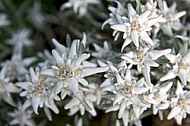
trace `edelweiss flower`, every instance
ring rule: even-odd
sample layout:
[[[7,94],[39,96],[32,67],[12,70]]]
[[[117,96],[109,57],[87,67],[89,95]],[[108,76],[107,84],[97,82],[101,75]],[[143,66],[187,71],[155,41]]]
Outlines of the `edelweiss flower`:
[[[125,60],[126,60],[127,63],[129,63],[131,64],[127,67],[130,69],[133,65],[137,65],[137,69],[141,74],[142,72],[145,78],[145,80],[150,87],[151,82],[150,75],[150,67],[157,67],[160,65],[153,60],[155,60],[162,56],[170,53],[171,51],[171,49],[159,50],[149,50],[149,48],[140,48],[138,52],[134,53],[136,52],[130,52],[125,54],[120,57]]]
[[[77,52],[81,43],[77,40],[74,40],[72,44],[70,49],[68,50],[62,46],[63,47],[59,48],[60,52],[64,52],[62,53],[58,53],[58,51],[54,49],[52,52],[53,55],[57,64],[50,69],[44,70],[40,73],[54,78],[56,83],[52,93],[55,94],[61,93],[63,97],[62,96],[62,100],[67,94],[65,94],[65,90],[71,91],[79,101],[81,101],[86,108],[90,110],[89,105],[84,101],[83,97],[80,92],[81,83],[83,86],[87,86],[88,84],[87,80],[83,77],[85,77],[98,73],[104,72],[108,70],[108,67],[95,67],[95,65],[91,63],[87,63],[83,62],[85,61],[91,56],[88,54],[84,53],[80,54]]]
[[[26,126],[24,125],[30,126],[34,126],[35,124],[33,120],[32,121],[32,116],[33,112],[32,111],[27,109],[28,108],[22,108],[24,107],[20,104],[18,104],[17,109],[14,110],[14,112],[9,112],[8,115],[14,119],[8,123],[10,124],[8,125],[13,125]]]
[[[30,57],[22,59],[22,57],[20,53],[18,54],[19,53],[14,53],[11,58],[11,60],[8,60],[4,62],[1,64],[3,67],[7,67],[6,70],[6,76],[8,76],[9,77],[11,81],[15,81],[16,80],[20,81],[24,80],[25,76],[25,74],[29,73],[27,72],[29,71],[25,68],[30,65],[35,61],[36,61],[36,57]]]
[[[28,17],[30,22],[34,25],[35,28],[40,30],[44,30],[45,24],[45,18],[43,14],[41,12],[41,3],[37,2],[35,2],[33,6],[34,7],[30,9],[29,13],[29,17]]]
[[[171,104],[170,102],[172,110],[170,112],[167,118],[169,120],[173,118],[175,119],[178,125],[181,125],[182,123],[182,119],[187,117],[187,114],[190,114],[190,100],[189,102],[190,96],[190,92],[188,91],[183,90],[181,83],[178,80],[177,82],[177,86],[175,94],[178,96],[174,98],[175,97],[171,98]]]
[[[153,106],[152,105],[153,109],[153,113],[154,115],[157,114],[158,110],[164,110],[168,108],[169,107],[168,94],[169,96],[168,92],[171,88],[173,84],[171,81],[170,83],[169,83],[165,85],[158,84],[152,87],[151,86],[150,92],[149,94],[144,96],[144,98],[147,102],[152,104]]]
[[[126,73],[124,77],[123,77],[116,71],[115,70],[115,74],[117,82],[116,84],[115,82],[115,88],[113,92],[115,93],[115,97],[113,103],[113,107],[108,108],[106,111],[106,112],[119,110],[118,117],[119,118],[123,117],[126,108],[127,109],[132,108],[132,109],[134,112],[136,118],[139,118],[140,116],[146,108],[150,107],[150,104],[146,103],[143,99],[143,94],[147,92],[150,89],[147,87],[145,87],[145,82],[143,78],[137,81],[132,79],[131,73],[130,70],[126,70]]]
[[[147,10],[149,10],[150,11],[149,18],[154,18],[159,16],[157,5],[157,1],[155,0],[148,0],[146,4],[145,5],[141,5],[141,11],[143,12]],[[151,33],[153,33],[152,36],[153,39],[157,38],[157,35],[160,29],[160,25],[158,21],[156,24],[155,22],[153,29],[152,27]]]
[[[31,31],[28,29],[23,29],[19,30],[15,33],[12,34],[12,38],[9,39],[5,42],[8,44],[13,45],[14,49],[14,52],[22,52],[23,46],[31,46],[32,44],[32,40],[29,39],[30,33]]]
[[[10,93],[18,93],[19,91],[19,90],[13,83],[9,82],[9,78],[7,77],[6,76],[6,71],[7,67],[6,66],[2,68],[0,74],[0,102],[1,100],[2,99],[9,104],[13,106],[16,106],[15,102],[14,102]]]
[[[17,86],[23,89],[23,90],[20,94],[20,96],[24,97],[28,98],[27,99],[24,104],[25,106],[29,106],[32,105],[33,109],[36,114],[38,114],[38,107],[44,107],[46,113],[46,114],[50,114],[47,109],[47,107],[53,110],[56,114],[60,112],[59,111],[53,100],[49,101],[49,96],[48,88],[50,87],[46,81],[45,83],[45,79],[41,78],[41,77],[38,71],[36,74],[33,69],[34,68],[30,68],[29,70],[30,76],[31,81],[25,82],[17,82],[16,85]],[[46,115],[50,120],[51,120],[51,115]]]
[[[137,14],[135,10],[130,3],[129,5],[128,3],[128,19],[127,17],[123,17],[124,23],[120,24],[115,24],[111,25],[111,28],[117,31],[124,32],[123,39],[125,39],[125,40],[122,46],[121,50],[123,50],[126,46],[132,42],[134,43],[138,50],[139,46],[139,40],[143,40],[148,44],[152,46],[153,46],[153,42],[151,38],[149,36],[147,32],[150,31],[151,31],[151,26],[153,25],[157,22],[160,17],[161,16],[149,19],[150,11],[146,11],[140,15]]]
[[[102,30],[106,24],[112,25],[115,24],[120,24],[124,23],[124,19],[123,21],[122,16],[125,16],[127,13],[127,11],[119,1],[113,1],[117,3],[117,8],[111,6],[107,7],[109,8],[107,9],[111,11],[110,16],[110,18],[105,21],[102,25]],[[118,38],[120,34],[121,33],[116,30],[114,30],[113,35],[114,36],[115,36],[114,40],[116,41]]]
[[[67,8],[73,7],[73,9],[75,13],[79,13],[80,16],[84,16],[87,12],[87,8],[89,4],[99,4],[99,0],[69,0],[69,1],[65,3],[60,7],[61,9],[62,10],[66,8]]]
[[[159,13],[162,15],[162,18],[158,21],[161,22],[161,27],[164,33],[170,36],[174,35],[173,34],[172,29],[176,30],[180,30],[183,27],[179,19],[180,18],[186,14],[186,11],[176,12],[176,4],[177,6],[176,2],[173,2],[173,3],[170,8],[168,6],[166,1],[164,0],[158,0],[158,5],[160,9]]]
[[[168,72],[165,76],[161,77],[160,80],[163,81],[174,78],[177,76],[178,76],[180,80],[183,83],[181,84],[187,85],[187,81],[189,81],[188,76],[190,73],[190,60],[189,62],[190,57],[190,53],[189,51],[186,55],[182,56],[180,53],[176,55],[172,54],[169,54],[165,55],[168,60],[169,58],[170,63],[174,64],[173,65],[173,68],[170,70]]]

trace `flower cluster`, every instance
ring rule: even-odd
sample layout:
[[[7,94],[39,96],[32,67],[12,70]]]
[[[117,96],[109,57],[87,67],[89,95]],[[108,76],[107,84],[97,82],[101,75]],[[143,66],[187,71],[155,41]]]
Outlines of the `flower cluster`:
[[[69,0],[63,3],[58,7],[60,11],[56,12],[51,11],[45,12],[45,9],[52,6],[47,3],[48,7],[43,8],[43,4],[38,1],[13,2],[13,0],[2,0],[0,3],[0,41],[1,39],[0,48],[1,52],[0,57],[0,106],[3,106],[0,111],[7,114],[4,116],[0,116],[0,125],[18,125],[23,126],[27,125],[31,126],[40,125],[74,125],[79,126],[86,125],[90,125],[96,121],[95,117],[109,116],[108,120],[103,119],[98,123],[101,125],[114,125],[119,126],[138,125],[136,126],[149,125],[142,122],[146,118],[151,118],[152,122],[156,123],[154,119],[151,115],[158,116],[161,121],[172,120],[178,125],[183,125],[183,121],[189,118],[190,110],[190,61],[189,12],[188,1],[184,1],[180,3],[176,0],[175,1],[155,0]],[[177,6],[179,4],[186,8],[181,8]],[[72,40],[73,37],[82,38]],[[53,7],[53,11],[57,10]],[[16,13],[14,17],[12,13]],[[109,120],[113,120],[111,124]]]

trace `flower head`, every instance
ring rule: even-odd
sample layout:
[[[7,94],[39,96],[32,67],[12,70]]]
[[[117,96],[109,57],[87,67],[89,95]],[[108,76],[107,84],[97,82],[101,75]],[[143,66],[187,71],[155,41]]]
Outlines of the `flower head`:
[[[171,100],[171,108],[172,108],[167,118],[168,120],[174,118],[179,126],[180,125],[182,124],[182,119],[187,117],[187,114],[190,114],[190,103],[189,99],[190,97],[190,92],[188,91],[183,90],[181,83],[178,80],[177,84],[176,93],[175,91],[176,97],[172,97]]]
[[[32,107],[35,113],[38,114],[38,107],[47,107],[51,109],[56,113],[59,113],[59,111],[53,100],[49,101],[49,91],[50,86],[46,81],[39,73],[40,72],[35,72],[33,68],[31,68],[29,69],[30,77],[30,81],[26,82],[17,82],[16,85],[17,86],[24,90],[20,93],[20,96],[25,97],[28,99],[25,101],[25,105],[28,106],[32,105]],[[50,117],[50,115],[47,115],[47,117]],[[49,118],[50,120],[52,119],[50,118]]]
[[[2,99],[9,104],[13,106],[17,106],[16,105],[11,95],[11,93],[18,93],[20,91],[19,88],[18,88],[11,82],[10,81],[9,77],[6,77],[6,71],[7,67],[6,66],[2,68],[0,74],[0,100]]]
[[[187,81],[189,81],[188,76],[190,72],[189,66],[190,66],[189,60],[190,56],[190,52],[186,52],[186,54],[183,54],[183,55],[179,53],[180,54],[175,55],[173,54],[169,54],[165,55],[168,60],[169,58],[170,63],[172,63],[172,69],[168,71],[168,73],[164,76],[159,79],[162,81],[166,81],[164,80],[172,79],[178,76],[180,80],[183,83],[181,84],[187,85]]]
[[[179,19],[186,14],[186,11],[177,12],[176,9],[176,4],[177,6],[176,2],[172,2],[174,3],[170,6],[172,7],[168,7],[167,2],[164,0],[158,0],[158,4],[159,8],[160,9],[158,13],[160,13],[162,16],[162,18],[158,21],[161,22],[161,27],[164,33],[170,36],[174,35],[173,34],[172,29],[176,30],[180,30],[183,26],[180,21]]]
[[[19,103],[17,107],[18,108],[13,111],[15,112],[9,112],[8,115],[12,118],[14,119],[10,121],[9,124],[9,125],[13,125],[26,126],[24,125],[30,126],[34,126],[35,124],[33,118],[32,120],[32,116],[33,112],[30,110],[26,108],[24,108],[22,107],[24,106]]]
[[[87,12],[87,8],[89,4],[99,4],[99,0],[69,0],[69,1],[65,3],[61,6],[61,10],[64,10],[62,9],[73,7],[73,9],[75,13],[79,13],[80,16],[84,16]]]
[[[126,46],[132,42],[134,43],[138,50],[139,46],[139,40],[143,40],[144,41],[148,44],[152,46],[154,44],[152,40],[148,34],[147,32],[151,30],[151,26],[155,24],[155,23],[159,21],[157,20],[161,17],[160,16],[152,18],[153,17],[149,18],[150,12],[149,10],[146,11],[139,15],[137,13],[134,8],[133,8],[131,4],[128,4],[128,17],[122,17],[122,18],[124,21],[124,23],[119,24],[115,24],[111,25],[111,28],[117,31],[125,33],[123,35],[123,39],[125,39],[125,40],[122,46],[121,50],[123,50]]]
[[[81,54],[78,52],[80,44],[84,44],[83,40],[81,42],[78,40],[74,40],[70,48],[69,49],[64,47],[65,46],[59,46],[59,48],[52,50],[52,53],[54,58],[56,62],[56,66],[51,66],[51,68],[42,71],[41,74],[46,75],[53,78],[54,80],[55,86],[51,95],[51,96],[56,95],[61,92],[61,99],[64,99],[66,95],[70,94],[70,91],[88,110],[91,110],[90,106],[87,104],[82,95],[80,92],[80,87],[83,86],[87,86],[88,82],[85,78],[85,77],[98,73],[104,72],[108,70],[108,67],[96,67],[97,65],[90,63],[85,62],[90,56],[90,54],[83,53]],[[59,44],[55,41],[54,42],[54,43],[57,48]]]

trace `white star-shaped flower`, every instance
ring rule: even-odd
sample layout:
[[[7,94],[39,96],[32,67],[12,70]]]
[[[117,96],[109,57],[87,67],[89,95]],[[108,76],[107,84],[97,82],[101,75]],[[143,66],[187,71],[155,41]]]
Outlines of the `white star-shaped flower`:
[[[20,96],[24,97],[28,98],[27,99],[24,104],[24,105],[28,106],[32,105],[32,107],[35,113],[38,114],[38,107],[43,107],[45,111],[49,111],[46,109],[48,108],[52,109],[55,113],[59,113],[59,111],[53,100],[50,101],[49,98],[49,92],[50,84],[49,84],[44,80],[46,79],[41,78],[39,72],[35,72],[33,68],[31,68],[29,69],[30,77],[31,81],[23,82],[17,82],[16,85],[17,86],[23,89],[23,90],[20,94]],[[51,115],[47,115],[47,116],[51,121]]]
[[[158,84],[154,86],[151,87],[150,92],[150,93],[144,96],[145,100],[153,105],[152,107],[153,109],[153,114],[157,114],[158,110],[164,110],[169,108],[169,104],[168,97],[169,96],[168,92],[171,88],[173,84],[171,81],[170,83],[169,83],[165,85]]]
[[[115,83],[115,87],[114,91],[115,97],[113,101],[113,106],[107,109],[106,112],[119,110],[118,117],[119,118],[121,118],[123,116],[125,109],[127,109],[130,107],[132,107],[136,118],[139,118],[141,114],[142,114],[145,109],[146,108],[150,107],[150,104],[146,103],[145,102],[142,97],[143,97],[143,94],[147,92],[150,88],[149,88],[145,86],[145,82],[143,78],[137,81],[132,79],[131,73],[130,70],[126,70],[126,72],[125,77],[123,77],[116,71],[115,70],[115,74],[117,82]]]
[[[158,11],[158,13],[162,15],[162,18],[160,18],[159,22],[162,24],[160,25],[164,33],[170,36],[174,35],[173,34],[173,33],[172,29],[176,30],[180,30],[182,27],[183,29],[183,27],[180,21],[180,18],[186,14],[186,11],[177,12],[176,10],[176,6],[177,6],[176,2],[173,2],[173,3],[169,8],[166,1],[164,0],[158,0],[159,13]]]
[[[111,25],[111,28],[117,31],[124,32],[123,37],[125,40],[122,46],[121,50],[123,50],[126,46],[132,42],[134,43],[137,48],[139,48],[139,40],[143,40],[144,41],[148,44],[152,46],[154,44],[152,40],[148,34],[147,32],[152,30],[151,26],[158,22],[158,20],[160,17],[160,16],[153,18],[149,18],[150,12],[149,10],[139,15],[137,14],[135,10],[130,3],[129,5],[128,3],[128,17],[123,17],[124,23],[120,24],[115,24]]]
[[[182,83],[182,84],[187,85],[187,81],[189,81],[188,76],[190,73],[190,52],[188,52],[188,53],[184,55],[184,56],[180,54],[180,53],[176,55],[172,54],[169,54],[165,55],[168,60],[169,58],[170,63],[172,63],[172,69],[168,71],[168,73],[164,76],[159,79],[162,81],[163,81],[175,78],[177,76],[178,76]]]
[[[150,67],[157,67],[160,65],[154,61],[156,60],[162,56],[170,53],[171,51],[171,49],[159,50],[151,50],[148,48],[140,48],[136,53],[131,51],[131,52],[125,54],[120,57],[125,60],[125,61],[131,65],[127,66],[130,68],[134,65],[137,65],[137,70],[141,73],[143,73],[145,80],[150,87],[151,82],[150,73]]]
[[[23,104],[22,106],[20,102],[17,107],[18,108],[13,111],[15,112],[11,112],[7,113],[11,118],[13,118],[9,123],[9,125],[13,125],[26,126],[24,125],[30,126],[34,126],[35,124],[34,119],[33,121],[32,116],[33,112],[25,107],[26,108],[23,108]]]
[[[80,92],[80,88],[83,84],[83,86],[87,86],[88,85],[88,81],[85,78],[85,77],[98,73],[104,72],[108,70],[108,67],[97,67],[97,65],[90,63],[85,62],[90,56],[90,54],[86,54],[86,53],[79,54],[78,50],[80,45],[85,43],[82,43],[78,40],[74,40],[72,44],[70,49],[66,48],[63,46],[59,46],[58,51],[54,49],[52,52],[54,58],[56,62],[56,65],[53,66],[49,69],[44,70],[40,73],[54,78],[56,83],[52,93],[52,97],[55,93],[56,96],[58,93],[62,93],[61,97],[63,100],[70,90],[80,102],[82,102],[85,107],[89,110],[91,110],[89,105],[84,101],[83,97]],[[59,44],[58,43],[54,41],[54,42],[56,45],[57,48]]]
[[[175,94],[176,94],[176,97],[172,97],[171,100],[171,108],[172,108],[170,112],[167,117],[168,121],[169,120],[173,118],[175,119],[178,125],[181,125],[182,123],[182,119],[187,117],[187,114],[190,114],[190,100],[189,102],[190,97],[190,93],[189,91],[185,91],[182,87],[181,83],[178,80],[177,82],[177,86]]]
[[[5,42],[8,44],[12,45],[14,48],[14,52],[21,52],[22,55],[23,46],[31,46],[32,44],[32,40],[30,40],[30,37],[29,39],[31,32],[30,30],[25,28],[26,29],[21,29],[16,32],[17,33],[12,33],[12,38],[9,39]]]
[[[99,0],[69,0],[69,1],[63,4],[60,8],[62,10],[66,9],[64,8],[69,8],[73,7],[74,12],[79,14],[80,16],[84,16],[87,12],[87,8],[89,5],[90,4],[99,4]]]
[[[6,76],[8,76],[9,77],[11,81],[16,81],[14,80],[23,81],[25,78],[25,74],[29,73],[27,72],[29,71],[25,68],[27,67],[36,61],[38,59],[35,57],[30,57],[22,58],[22,55],[19,53],[14,53],[11,58],[11,60],[7,60],[7,61],[1,63],[3,67],[6,67]]]

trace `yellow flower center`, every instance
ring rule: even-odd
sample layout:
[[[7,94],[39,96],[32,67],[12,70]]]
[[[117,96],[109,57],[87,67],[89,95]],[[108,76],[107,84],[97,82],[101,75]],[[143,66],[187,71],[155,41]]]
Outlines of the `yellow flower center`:
[[[184,99],[180,99],[178,102],[178,105],[182,107],[184,107],[186,103]]]
[[[45,87],[46,86],[42,83],[36,83],[35,85],[30,87],[29,92],[29,94],[30,92],[29,97],[37,96],[42,97],[44,97],[43,90]]]
[[[59,80],[67,80],[71,77],[72,73],[69,67],[67,67],[63,66],[62,68],[61,66],[56,76]]]
[[[181,61],[178,66],[179,66],[179,69],[185,69],[186,67],[186,63],[182,61]]]
[[[137,57],[138,59],[142,59],[144,56],[144,52],[142,51],[138,51],[137,53]]]
[[[133,30],[137,30],[141,27],[140,26],[139,22],[135,19],[134,19],[131,24],[131,29]]]

